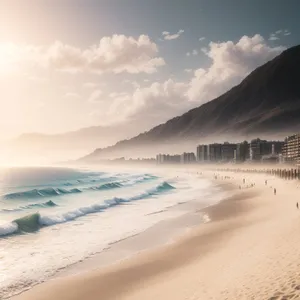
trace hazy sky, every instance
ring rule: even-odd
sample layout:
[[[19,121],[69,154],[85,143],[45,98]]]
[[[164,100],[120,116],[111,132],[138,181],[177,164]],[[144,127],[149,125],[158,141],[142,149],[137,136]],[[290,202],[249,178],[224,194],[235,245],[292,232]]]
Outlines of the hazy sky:
[[[142,131],[169,119],[216,97],[240,81],[255,68],[278,54],[286,48],[298,44],[300,33],[299,18],[300,2],[296,0],[197,0],[49,0],[0,0],[0,139],[9,138],[24,132],[58,133],[94,125],[120,124],[120,131],[128,124],[136,124]]]

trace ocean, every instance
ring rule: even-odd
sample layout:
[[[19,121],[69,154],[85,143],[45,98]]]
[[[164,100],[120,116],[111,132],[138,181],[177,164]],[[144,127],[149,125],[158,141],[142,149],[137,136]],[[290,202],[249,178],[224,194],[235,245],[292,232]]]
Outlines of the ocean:
[[[59,271],[73,264],[100,252],[112,243],[142,232],[162,220],[179,216],[187,212],[183,210],[171,210],[170,208],[183,203],[198,201],[204,206],[212,205],[221,199],[221,190],[210,181],[191,173],[180,171],[168,171],[133,169],[121,170],[104,168],[100,170],[83,168],[78,169],[70,168],[44,167],[25,167],[23,168],[8,168],[0,171],[0,298],[5,299],[51,277]]]

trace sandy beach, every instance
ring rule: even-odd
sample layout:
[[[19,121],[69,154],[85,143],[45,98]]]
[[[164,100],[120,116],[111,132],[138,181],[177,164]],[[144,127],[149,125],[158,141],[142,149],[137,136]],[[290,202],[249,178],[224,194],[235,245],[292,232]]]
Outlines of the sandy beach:
[[[231,191],[230,195],[217,205],[203,209],[210,221],[194,228],[178,238],[173,243],[137,254],[130,258],[106,267],[97,269],[71,276],[67,276],[48,281],[12,299],[16,300],[85,299],[89,300],[100,299],[145,299],[186,299],[190,300],[201,299],[300,299],[300,237],[300,212],[296,207],[296,203],[300,198],[299,181],[287,181],[265,174],[208,171],[204,170],[204,175]],[[214,173],[218,174],[218,178],[214,180]],[[277,192],[274,196],[274,187]]]

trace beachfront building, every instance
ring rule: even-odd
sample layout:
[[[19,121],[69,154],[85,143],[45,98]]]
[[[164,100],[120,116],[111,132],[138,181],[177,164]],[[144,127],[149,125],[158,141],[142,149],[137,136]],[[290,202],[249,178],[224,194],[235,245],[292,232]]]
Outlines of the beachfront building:
[[[235,161],[238,162],[243,162],[249,159],[249,152],[250,146],[248,142],[247,141],[243,141],[245,142],[239,143],[237,145],[236,153],[236,157]]]
[[[237,145],[233,143],[231,143],[225,142],[221,147],[221,157],[222,161],[230,161],[234,160],[237,147]]]
[[[157,164],[162,164],[164,160],[164,154],[159,154],[157,155],[156,156],[156,160]]]
[[[296,135],[288,136],[285,140],[282,152],[282,154],[284,162],[290,163],[294,163],[298,165],[300,165],[300,134],[294,134]]]
[[[196,157],[194,152],[184,152],[181,156],[180,162],[184,164],[195,163],[196,161]]]
[[[268,141],[257,138],[257,139],[252,140],[250,143],[250,147],[249,151],[250,155],[250,160],[253,161],[261,160],[264,156],[273,155],[279,155],[282,151],[282,150],[284,143],[283,141]]]
[[[209,144],[208,147],[208,160],[212,162],[220,161],[222,158],[222,144],[215,143],[213,144]]]
[[[169,158],[168,162],[173,163],[180,163],[180,159],[181,159],[180,155],[170,155]]]
[[[160,154],[156,155],[156,162],[159,164],[167,164],[180,163],[181,159],[181,156],[179,155]]]
[[[265,163],[279,163],[280,161],[280,155],[276,154],[271,154],[269,155],[263,155],[261,159],[262,162]]]
[[[208,156],[208,145],[198,145],[196,151],[197,157],[197,161],[200,162],[205,162],[207,161],[209,157]]]
[[[272,146],[271,147],[271,154],[274,155],[280,155],[282,152],[284,145],[284,141],[270,141],[269,144],[270,142]]]
[[[266,141],[258,138],[256,139],[251,140],[250,145],[249,154],[251,162],[252,161],[256,160],[260,160],[262,157],[261,151],[263,142],[264,143],[268,141]]]
[[[156,157],[156,163],[159,164],[161,163],[161,160],[162,154],[157,154]]]

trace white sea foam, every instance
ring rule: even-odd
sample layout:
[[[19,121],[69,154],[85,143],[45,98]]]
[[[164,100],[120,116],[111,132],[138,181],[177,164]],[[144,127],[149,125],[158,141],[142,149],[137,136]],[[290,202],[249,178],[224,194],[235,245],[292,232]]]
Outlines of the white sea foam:
[[[38,207],[40,213],[36,213],[37,206],[30,206],[26,211],[25,215],[18,212],[6,213],[0,211],[0,217],[19,219],[25,216],[29,217],[30,225],[34,227],[32,223],[37,220],[42,229],[33,234],[12,235],[6,239],[0,239],[0,247],[1,253],[10,253],[1,257],[1,272],[6,275],[0,278],[0,299],[6,297],[9,291],[13,293],[20,291],[30,282],[34,283],[38,280],[42,280],[55,273],[57,269],[63,268],[105,248],[111,243],[142,231],[162,220],[175,217],[185,213],[188,206],[183,210],[174,208],[177,204],[198,200],[206,206],[219,200],[217,190],[213,190],[212,184],[208,181],[184,174],[162,174],[150,180],[144,180],[151,177],[144,174],[113,174],[105,173],[106,177],[112,176],[116,181],[125,183],[121,188],[103,190],[99,193],[94,191],[76,194],[69,194],[55,198],[55,205],[50,207]],[[19,230],[17,223],[9,222],[0,225],[0,233],[8,235]],[[22,203],[18,202],[17,207],[25,207],[28,203]],[[8,204],[7,210],[11,208],[12,200],[6,200]],[[44,204],[46,200],[42,200],[36,203]],[[20,226],[24,226],[24,222],[19,222]],[[31,209],[34,214],[29,215]],[[70,181],[67,177],[66,182]]]
[[[0,236],[3,236],[8,235],[14,233],[18,230],[18,225],[14,222],[8,222],[10,223],[0,224]]]

